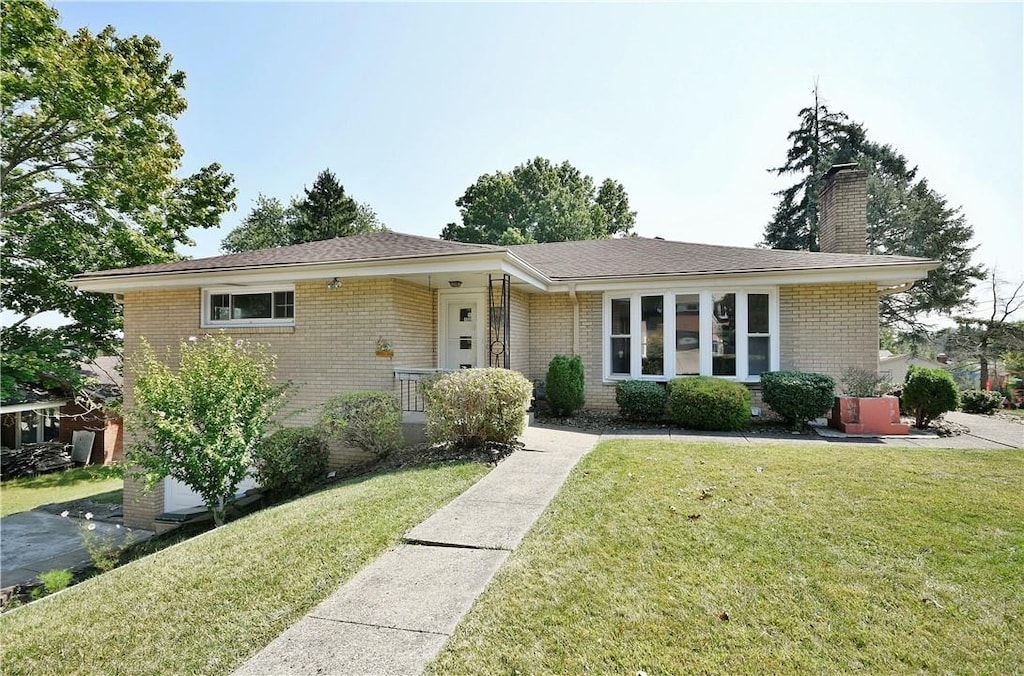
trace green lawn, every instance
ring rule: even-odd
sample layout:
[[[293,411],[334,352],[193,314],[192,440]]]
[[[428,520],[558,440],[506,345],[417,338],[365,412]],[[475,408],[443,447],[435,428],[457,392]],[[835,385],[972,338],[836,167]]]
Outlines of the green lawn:
[[[0,660],[5,674],[146,674],[169,673],[226,674],[264,646],[373,559],[398,542],[404,532],[458,495],[488,471],[484,465],[464,463],[401,471],[355,479],[319,493],[254,514],[80,584],[63,593],[0,616]]]
[[[39,505],[89,498],[102,502],[121,502],[122,479],[120,469],[116,467],[102,466],[88,466],[31,477],[22,477],[0,482],[0,516],[31,510]]]
[[[551,506],[470,612],[428,673],[439,674],[589,673],[614,674],[914,672],[1017,673],[1024,671],[1024,514],[1024,453],[1017,451],[947,451],[851,446],[830,447],[691,445],[646,441],[604,442],[581,462]]]

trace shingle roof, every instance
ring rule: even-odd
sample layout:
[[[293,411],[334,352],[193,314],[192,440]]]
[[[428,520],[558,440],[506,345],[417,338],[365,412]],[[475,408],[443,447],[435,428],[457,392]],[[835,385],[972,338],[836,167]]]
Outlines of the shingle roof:
[[[508,252],[553,281],[726,273],[787,271],[927,264],[927,259],[898,256],[853,255],[722,246],[643,238],[636,238],[559,242],[506,247],[484,244],[470,244],[392,232],[380,232],[221,256],[86,273],[76,276],[78,280],[167,273],[241,270],[280,266],[325,263],[351,263],[437,257],[467,254]]]
[[[484,244],[469,244],[387,231],[376,233],[364,234],[288,246],[203,258],[140,266],[129,268],[84,273],[77,278],[193,271],[224,270],[295,264],[341,263],[501,251],[503,247]]]
[[[927,260],[913,257],[840,254],[722,246],[643,238],[578,241],[510,246],[509,251],[551,279],[560,280],[763,271],[809,270],[875,266],[889,264],[920,264]]]

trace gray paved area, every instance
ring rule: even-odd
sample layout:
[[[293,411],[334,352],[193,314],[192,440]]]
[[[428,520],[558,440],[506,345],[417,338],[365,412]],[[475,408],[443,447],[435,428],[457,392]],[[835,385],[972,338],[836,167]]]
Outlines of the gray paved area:
[[[0,519],[0,588],[6,588],[14,585],[35,584],[39,573],[56,569],[80,570],[92,563],[84,545],[83,535],[77,526],[85,522],[37,510],[9,515]],[[110,536],[120,543],[127,535],[127,531],[107,522],[92,521],[98,538]],[[135,541],[141,541],[153,535],[150,531],[133,530]]]
[[[858,443],[947,448],[1004,448],[1022,445],[1017,425],[1003,420],[989,426],[961,413],[953,421],[972,427],[972,434],[949,438],[933,436],[873,439],[798,435],[784,436],[703,433],[695,434],[666,430],[632,430],[623,434],[596,434],[552,427],[530,426],[522,438],[527,450],[517,451],[471,488],[406,534],[406,543],[378,559],[241,667],[236,674],[419,674],[440,649],[506,558],[515,549],[557,492],[577,462],[600,440],[640,438],[696,442],[755,443],[793,443],[815,445]]]

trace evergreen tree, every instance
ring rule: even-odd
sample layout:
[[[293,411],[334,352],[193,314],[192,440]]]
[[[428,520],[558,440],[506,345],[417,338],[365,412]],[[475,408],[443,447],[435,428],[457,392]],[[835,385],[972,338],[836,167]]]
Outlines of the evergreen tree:
[[[295,239],[301,242],[317,241],[357,234],[357,203],[345,193],[344,188],[329,169],[324,169],[317,177],[311,189],[304,189],[305,198],[296,204],[297,219],[294,227]]]
[[[924,329],[924,316],[928,313],[947,313],[971,307],[970,292],[976,280],[984,278],[983,266],[971,264],[973,229],[959,209],[949,207],[944,196],[930,188],[926,180],[916,178],[917,171],[894,147],[870,141],[863,126],[849,120],[844,113],[829,110],[815,87],[813,106],[800,111],[801,126],[787,136],[792,144],[783,166],[769,170],[779,175],[797,175],[799,179],[795,184],[777,193],[780,200],[771,220],[766,226],[763,244],[777,249],[818,250],[818,194],[825,172],[834,164],[853,162],[868,172],[868,252],[875,254],[918,256],[942,261],[943,265],[907,292],[882,296],[880,312],[882,325],[895,332],[919,332]]]

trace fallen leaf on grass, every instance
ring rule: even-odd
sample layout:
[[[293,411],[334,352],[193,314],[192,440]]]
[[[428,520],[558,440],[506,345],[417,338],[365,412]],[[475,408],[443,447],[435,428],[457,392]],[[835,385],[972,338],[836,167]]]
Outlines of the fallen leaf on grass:
[[[691,514],[687,516],[689,520],[694,521],[700,518],[702,514]]]
[[[718,619],[722,621],[729,621],[730,617],[726,611],[722,611],[718,616]]]

